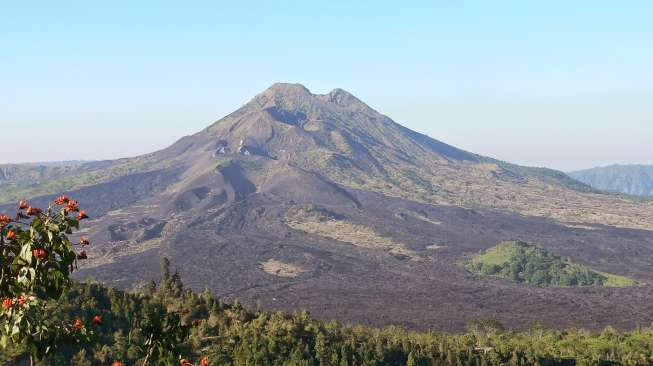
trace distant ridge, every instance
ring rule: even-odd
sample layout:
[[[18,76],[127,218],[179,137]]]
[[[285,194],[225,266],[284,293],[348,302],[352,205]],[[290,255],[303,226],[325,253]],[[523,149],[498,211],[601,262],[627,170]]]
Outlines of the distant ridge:
[[[568,175],[595,188],[605,191],[640,196],[653,196],[653,165],[617,165],[606,166],[571,172]]]

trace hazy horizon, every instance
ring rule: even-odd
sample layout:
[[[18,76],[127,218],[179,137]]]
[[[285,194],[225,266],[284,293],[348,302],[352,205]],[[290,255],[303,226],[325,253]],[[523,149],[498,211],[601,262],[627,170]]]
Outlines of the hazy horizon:
[[[460,6],[444,3],[417,3],[401,7],[375,2],[375,6],[334,2],[317,9],[305,4],[285,7],[265,3],[247,5],[196,3],[192,6],[150,3],[101,5],[73,2],[64,4],[9,4],[0,16],[0,46],[9,52],[0,59],[0,123],[3,133],[1,163],[71,160],[98,160],[134,156],[164,148],[182,136],[194,133],[234,110],[275,82],[300,82],[318,95],[338,87],[349,91],[374,108],[406,127],[471,152],[529,166],[544,166],[566,171],[616,164],[653,164],[650,143],[653,139],[653,50],[645,46],[653,35],[653,6],[646,2],[632,2],[630,7],[608,3],[572,4],[558,2],[536,5],[515,2],[498,5],[480,2]]]

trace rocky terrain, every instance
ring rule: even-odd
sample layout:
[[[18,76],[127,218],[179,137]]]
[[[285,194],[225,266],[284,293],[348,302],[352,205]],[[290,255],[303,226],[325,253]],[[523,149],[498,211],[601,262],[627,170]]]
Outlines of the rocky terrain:
[[[78,164],[25,191],[3,182],[0,191],[5,198],[31,197],[34,202],[44,202],[61,192],[69,193],[90,209],[92,249],[77,275],[124,287],[133,287],[158,277],[159,257],[168,256],[189,286],[199,289],[210,287],[218,295],[279,309],[307,309],[320,318],[381,325],[398,324],[418,329],[460,330],[472,319],[493,318],[508,326],[523,328],[537,321],[553,328],[574,325],[595,329],[609,324],[628,329],[653,320],[652,290],[645,284],[653,282],[653,203],[602,193],[557,171],[519,166],[466,152],[403,127],[339,88],[319,96],[298,84],[275,84],[245,105],[196,134],[184,137],[168,148],[144,156],[114,161]],[[533,242],[554,254],[601,271],[633,278],[644,286],[621,288],[545,288],[515,283],[499,278],[478,278],[459,265],[479,252],[507,239]],[[11,204],[0,209],[12,211]]]

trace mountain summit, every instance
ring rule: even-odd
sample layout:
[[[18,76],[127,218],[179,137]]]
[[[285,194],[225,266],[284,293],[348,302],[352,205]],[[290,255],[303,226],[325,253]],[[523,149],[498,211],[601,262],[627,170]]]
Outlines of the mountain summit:
[[[257,188],[273,183],[273,175],[283,176],[287,170],[302,175],[312,175],[344,187],[378,192],[385,195],[429,203],[500,209],[535,216],[545,216],[564,221],[581,221],[631,227],[653,227],[653,215],[639,212],[631,203],[595,195],[590,187],[554,170],[522,167],[467,152],[401,126],[388,117],[379,113],[342,88],[323,95],[312,94],[304,85],[277,83],[268,88],[242,107],[195,135],[184,138],[169,148],[154,155],[167,158],[180,152],[174,159],[188,170],[195,173],[211,170],[222,160],[255,162],[267,172],[265,182],[255,178]],[[600,217],[576,208],[598,198],[611,214]]]
[[[342,164],[361,170],[355,174],[382,175],[387,176],[384,164],[411,160],[414,164],[425,158],[443,160],[478,161],[478,157],[404,128],[385,116],[377,112],[346,91],[338,88],[325,95],[315,95],[300,84],[274,84],[237,111],[215,123],[204,132],[196,135],[196,139],[207,138],[218,141],[219,147],[231,151],[241,150],[279,160],[310,170],[337,171]]]
[[[263,91],[239,109],[193,135],[184,137],[168,148],[134,158],[71,165],[64,168],[38,171],[34,167],[2,168],[0,198],[13,199],[29,196],[39,206],[62,191],[80,200],[93,218],[90,236],[94,244],[79,274],[128,288],[158,277],[159,256],[169,257],[192,288],[210,287],[219,295],[283,309],[308,309],[322,318],[447,329],[463,329],[468,316],[495,318],[508,325],[524,326],[537,321],[557,326],[595,326],[597,318],[612,324],[625,324],[637,318],[629,313],[646,313],[650,289],[619,289],[619,296],[610,296],[609,288],[583,294],[568,292],[551,296],[550,290],[474,278],[460,264],[471,255],[509,239],[534,243],[558,255],[606,272],[627,276],[642,284],[653,281],[649,266],[653,259],[653,205],[601,193],[554,170],[523,167],[468,152],[403,127],[341,88],[319,96],[300,84],[278,83]],[[47,179],[42,183],[19,185],[35,176]],[[535,310],[547,305],[546,314]],[[488,298],[499,300],[478,305]],[[386,305],[379,313],[377,303]]]

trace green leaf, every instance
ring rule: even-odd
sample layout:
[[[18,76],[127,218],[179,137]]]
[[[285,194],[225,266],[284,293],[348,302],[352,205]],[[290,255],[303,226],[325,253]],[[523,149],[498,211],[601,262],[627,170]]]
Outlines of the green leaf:
[[[32,243],[28,242],[21,247],[20,257],[28,266],[32,264],[32,255],[31,244]]]
[[[24,267],[20,269],[17,279],[17,281],[27,287],[29,287],[29,286],[35,277],[35,270],[32,268],[26,267]]]

